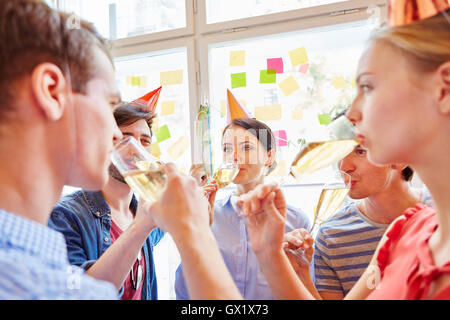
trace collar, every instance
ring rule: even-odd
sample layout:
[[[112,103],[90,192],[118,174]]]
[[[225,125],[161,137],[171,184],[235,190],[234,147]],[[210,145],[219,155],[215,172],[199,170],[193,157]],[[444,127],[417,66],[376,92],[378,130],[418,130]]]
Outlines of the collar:
[[[91,212],[95,217],[102,218],[106,215],[110,218],[111,212],[110,208],[105,199],[101,191],[87,191],[83,190],[82,195],[85,200],[88,204]],[[137,199],[133,193],[132,198],[130,205],[130,208],[134,214],[136,213],[137,207],[137,203],[138,205]]]
[[[68,264],[66,243],[62,234],[34,221],[0,209],[0,246],[18,249],[26,254],[34,256],[46,263],[54,266],[59,265],[64,265]]]

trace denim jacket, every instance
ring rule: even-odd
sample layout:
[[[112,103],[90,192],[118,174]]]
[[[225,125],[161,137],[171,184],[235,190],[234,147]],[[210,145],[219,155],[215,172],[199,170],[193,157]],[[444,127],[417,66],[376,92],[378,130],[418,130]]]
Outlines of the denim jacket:
[[[49,227],[60,232],[64,235],[67,247],[69,262],[73,265],[80,266],[86,270],[108,249],[111,244],[110,234],[111,224],[111,214],[110,209],[103,196],[101,191],[92,192],[90,191],[80,190],[62,197],[59,202],[53,210],[49,220]],[[154,263],[153,260],[153,247],[161,240],[164,235],[163,231],[157,228],[152,231],[143,246],[146,266],[145,279],[142,294],[142,300],[157,300],[157,283]],[[137,205],[137,200],[134,195],[129,208],[136,213]],[[124,291],[122,287],[120,294]]]

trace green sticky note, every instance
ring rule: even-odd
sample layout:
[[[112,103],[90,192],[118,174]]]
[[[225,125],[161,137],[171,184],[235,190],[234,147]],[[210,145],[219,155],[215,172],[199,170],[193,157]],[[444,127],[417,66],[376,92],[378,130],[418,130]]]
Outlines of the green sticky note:
[[[276,70],[274,69],[270,69],[266,70],[260,70],[260,83],[276,83]]]
[[[159,127],[158,131],[156,133],[157,142],[159,143],[168,139],[171,137],[168,126],[166,125]]]
[[[136,76],[132,76],[132,78],[131,85],[134,86],[139,86],[140,80],[140,78]]]
[[[239,73],[231,74],[231,84],[232,88],[246,87],[246,74],[244,71],[243,73]]]
[[[318,115],[318,118],[321,125],[329,125],[327,124],[331,123],[331,118],[330,114],[320,114],[322,115]]]

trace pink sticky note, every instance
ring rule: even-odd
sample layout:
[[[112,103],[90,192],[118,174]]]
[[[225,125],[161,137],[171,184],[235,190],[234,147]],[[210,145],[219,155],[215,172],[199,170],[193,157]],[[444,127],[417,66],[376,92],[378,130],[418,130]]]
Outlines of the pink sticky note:
[[[307,72],[309,68],[309,64],[307,62],[306,64],[302,64],[299,69],[300,74],[301,73],[305,73]]]
[[[275,137],[276,145],[279,147],[287,146],[288,144],[287,138],[287,134],[285,130],[275,130],[277,131],[273,131],[274,137]]]
[[[268,59],[267,60],[267,69],[272,69],[276,70],[276,73],[283,73],[283,62],[282,58],[270,58]]]

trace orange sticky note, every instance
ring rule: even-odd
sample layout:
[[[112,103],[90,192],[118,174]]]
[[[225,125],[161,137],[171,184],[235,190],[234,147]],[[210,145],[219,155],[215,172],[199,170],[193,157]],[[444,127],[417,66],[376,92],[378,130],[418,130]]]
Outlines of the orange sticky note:
[[[160,75],[160,84],[164,86],[165,85],[169,85],[182,84],[183,82],[183,70],[181,69],[182,70],[177,70],[161,72]]]
[[[189,140],[185,137],[187,136],[182,136],[172,145],[167,149],[168,154],[172,157],[173,160],[176,160],[188,149],[189,145]]]
[[[280,87],[285,96],[289,96],[300,88],[297,82],[294,78],[293,76],[290,76],[281,82],[279,84]]]
[[[305,47],[303,47],[290,51],[289,52],[290,57],[292,65],[295,66],[302,64],[303,64],[309,61],[306,51]]]
[[[230,51],[230,66],[244,66],[245,64],[245,51],[243,50],[239,50],[241,51]]]
[[[332,82],[335,89],[345,88],[346,86],[346,82],[344,78],[342,77],[337,77],[333,79],[332,78]]]
[[[175,106],[175,101],[165,101],[161,103],[161,116],[170,115],[174,114]]]
[[[276,105],[263,106],[259,107],[255,107],[255,116],[257,120],[268,121],[280,120],[282,115],[281,105],[279,104],[274,104]]]

